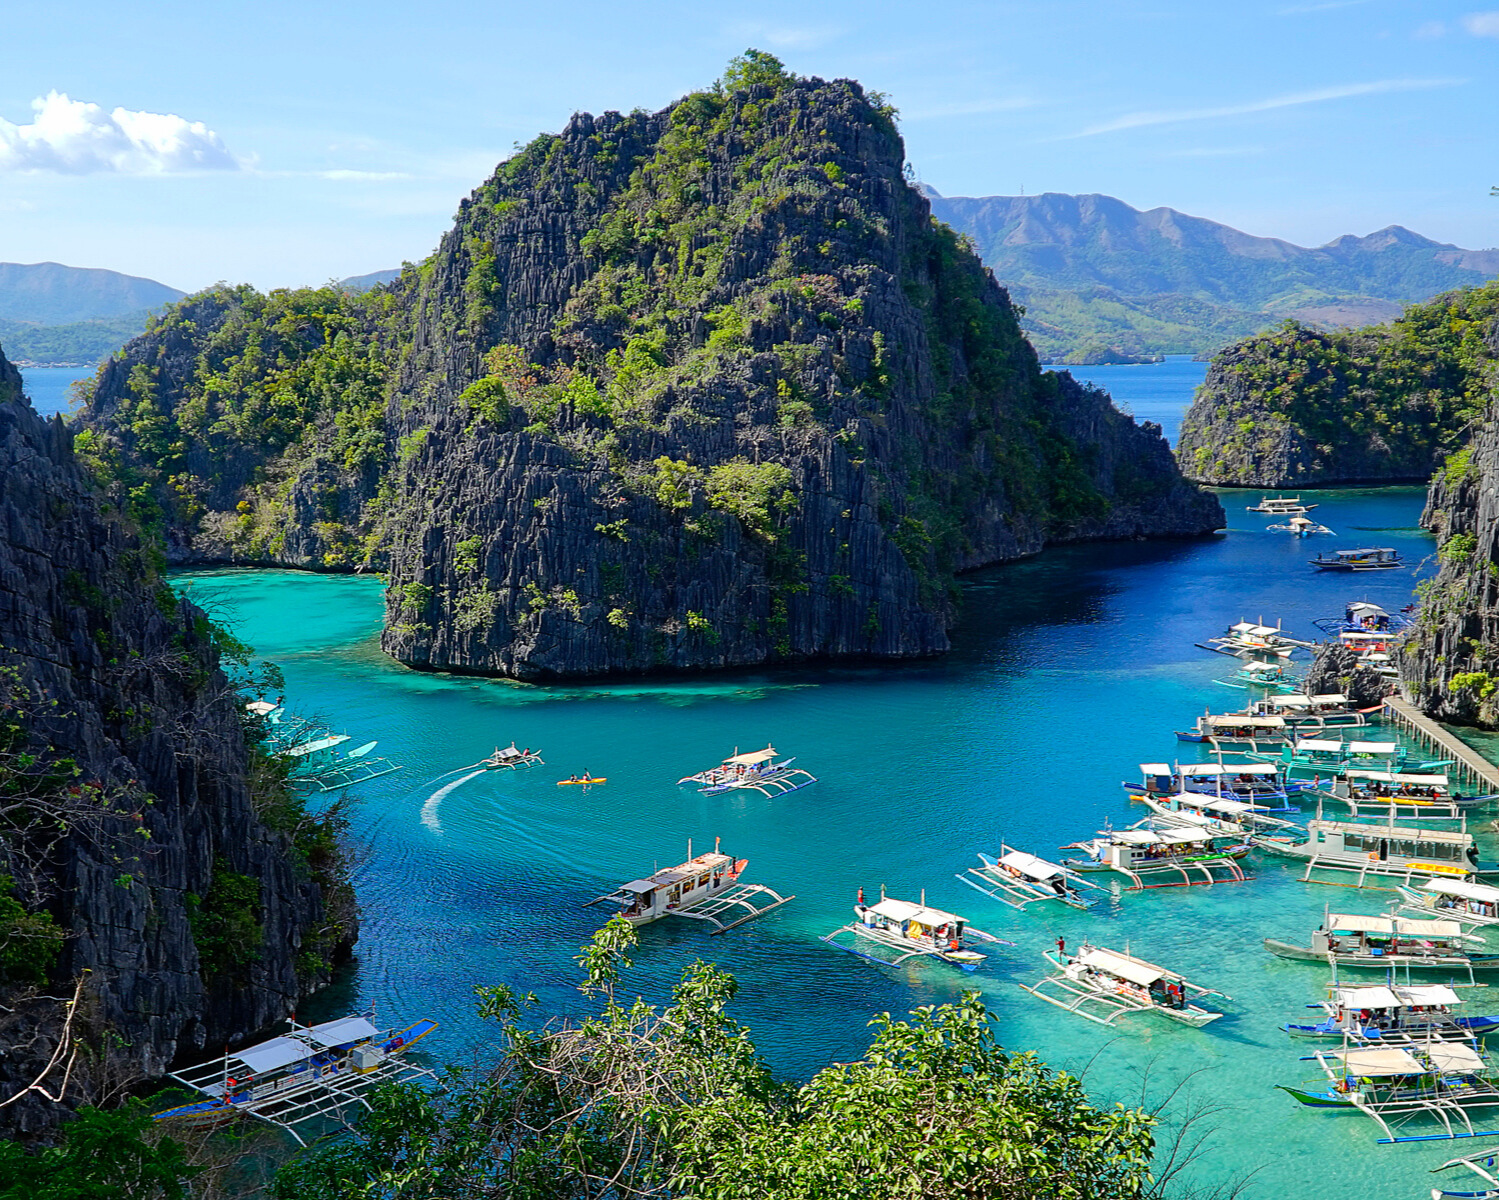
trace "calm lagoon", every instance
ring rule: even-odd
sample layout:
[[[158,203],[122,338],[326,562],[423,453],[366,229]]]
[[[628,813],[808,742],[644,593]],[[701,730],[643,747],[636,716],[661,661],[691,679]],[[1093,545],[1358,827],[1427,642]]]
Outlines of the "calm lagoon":
[[[176,581],[285,671],[289,706],[378,746],[405,769],[358,789],[353,823],[368,852],[357,881],[366,916],[356,966],[322,1002],[331,1013],[374,1004],[382,1018],[441,1020],[431,1051],[457,1057],[484,1035],[472,1012],[472,987],[500,981],[538,993],[544,1012],[581,1012],[574,956],[602,919],[582,902],[720,839],[728,852],[750,859],[745,878],[798,898],[766,918],[716,938],[689,921],[645,927],[632,980],[649,999],[662,999],[682,968],[701,955],[736,973],[742,988],[736,1009],[776,1069],[801,1076],[864,1051],[869,1015],[947,1001],[977,987],[997,1015],[1003,1042],[1081,1072],[1098,1101],[1136,1102],[1195,1072],[1183,1095],[1219,1108],[1200,1176],[1210,1183],[1257,1171],[1246,1196],[1390,1200],[1426,1195],[1429,1168],[1475,1143],[1377,1147],[1371,1121],[1305,1110],[1272,1085],[1309,1079],[1304,1048],[1277,1029],[1322,996],[1326,970],[1269,956],[1260,939],[1306,937],[1327,906],[1381,912],[1391,894],[1307,885],[1273,859],[1252,860],[1250,882],[1112,896],[1091,913],[1009,910],[953,878],[1001,839],[1040,853],[1145,815],[1119,787],[1144,762],[1194,757],[1172,737],[1199,712],[1239,706],[1245,695],[1217,683],[1234,664],[1192,646],[1240,617],[1279,619],[1301,634],[1357,597],[1399,608],[1409,603],[1415,570],[1350,581],[1312,572],[1309,545],[1263,531],[1267,519],[1243,510],[1258,497],[1225,492],[1229,532],[1206,540],[1074,546],[966,578],[964,615],[948,657],[905,665],[825,667],[561,687],[416,674],[378,652],[382,584],[376,579],[248,570],[181,573]],[[1129,949],[1231,994],[1230,1016],[1200,1031],[1146,1016],[1113,1033],[1044,1005],[1015,986],[1039,978],[1057,936]],[[979,927],[1012,941],[972,975],[943,964],[877,967],[818,940],[851,918],[857,888],[879,891],[960,911]],[[1394,545],[1420,565],[1432,547],[1418,526],[1420,489],[1378,488],[1319,493],[1317,516],[1341,535],[1323,543]],[[768,741],[820,777],[815,786],[782,798],[702,796],[673,784],[676,778]],[[510,741],[542,749],[548,765],[528,772],[469,774],[460,769]],[[609,781],[588,791],[555,783],[586,770]],[[1124,387],[1113,384],[1138,415],[1167,423]],[[1175,396],[1178,415],[1201,373]]]

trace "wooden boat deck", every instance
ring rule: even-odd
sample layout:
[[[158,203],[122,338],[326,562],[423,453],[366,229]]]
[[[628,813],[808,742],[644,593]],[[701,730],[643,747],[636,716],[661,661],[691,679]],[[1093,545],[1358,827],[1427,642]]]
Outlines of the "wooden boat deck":
[[[1384,716],[1410,735],[1440,750],[1453,759],[1456,771],[1475,783],[1479,784],[1489,793],[1499,793],[1499,767],[1489,761],[1467,744],[1399,696],[1389,696],[1384,701]]]

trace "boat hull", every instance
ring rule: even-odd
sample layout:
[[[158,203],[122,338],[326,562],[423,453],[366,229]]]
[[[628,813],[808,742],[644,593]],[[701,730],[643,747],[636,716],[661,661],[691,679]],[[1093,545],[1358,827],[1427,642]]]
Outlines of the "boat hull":
[[[1309,1092],[1285,1085],[1274,1085],[1284,1091],[1302,1104],[1310,1107],[1327,1108],[1346,1110],[1356,1107],[1348,1100],[1330,1093],[1321,1093]]]
[[[1480,971],[1499,970],[1499,955],[1463,957],[1450,956],[1388,955],[1351,955],[1334,953],[1332,957],[1340,969],[1356,969],[1383,972],[1392,967],[1446,971],[1454,969]],[[1265,948],[1276,956],[1297,961],[1327,963],[1330,954],[1266,938],[1264,944]]]

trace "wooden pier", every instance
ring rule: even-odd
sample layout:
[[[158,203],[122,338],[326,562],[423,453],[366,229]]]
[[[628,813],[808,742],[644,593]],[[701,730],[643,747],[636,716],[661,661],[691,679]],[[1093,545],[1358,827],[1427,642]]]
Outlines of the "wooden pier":
[[[1389,696],[1384,701],[1384,716],[1408,734],[1437,749],[1445,756],[1456,760],[1449,772],[1482,788],[1484,793],[1499,793],[1499,767],[1489,761],[1467,744],[1399,696]]]

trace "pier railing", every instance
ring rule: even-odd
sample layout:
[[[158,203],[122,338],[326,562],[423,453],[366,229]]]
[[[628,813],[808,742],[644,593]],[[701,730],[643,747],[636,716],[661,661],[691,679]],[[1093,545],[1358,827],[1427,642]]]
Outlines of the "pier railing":
[[[1409,735],[1429,746],[1439,749],[1443,756],[1454,760],[1454,767],[1447,772],[1483,788],[1485,793],[1499,793],[1499,767],[1408,702],[1398,696],[1389,696],[1384,701],[1385,716]]]

